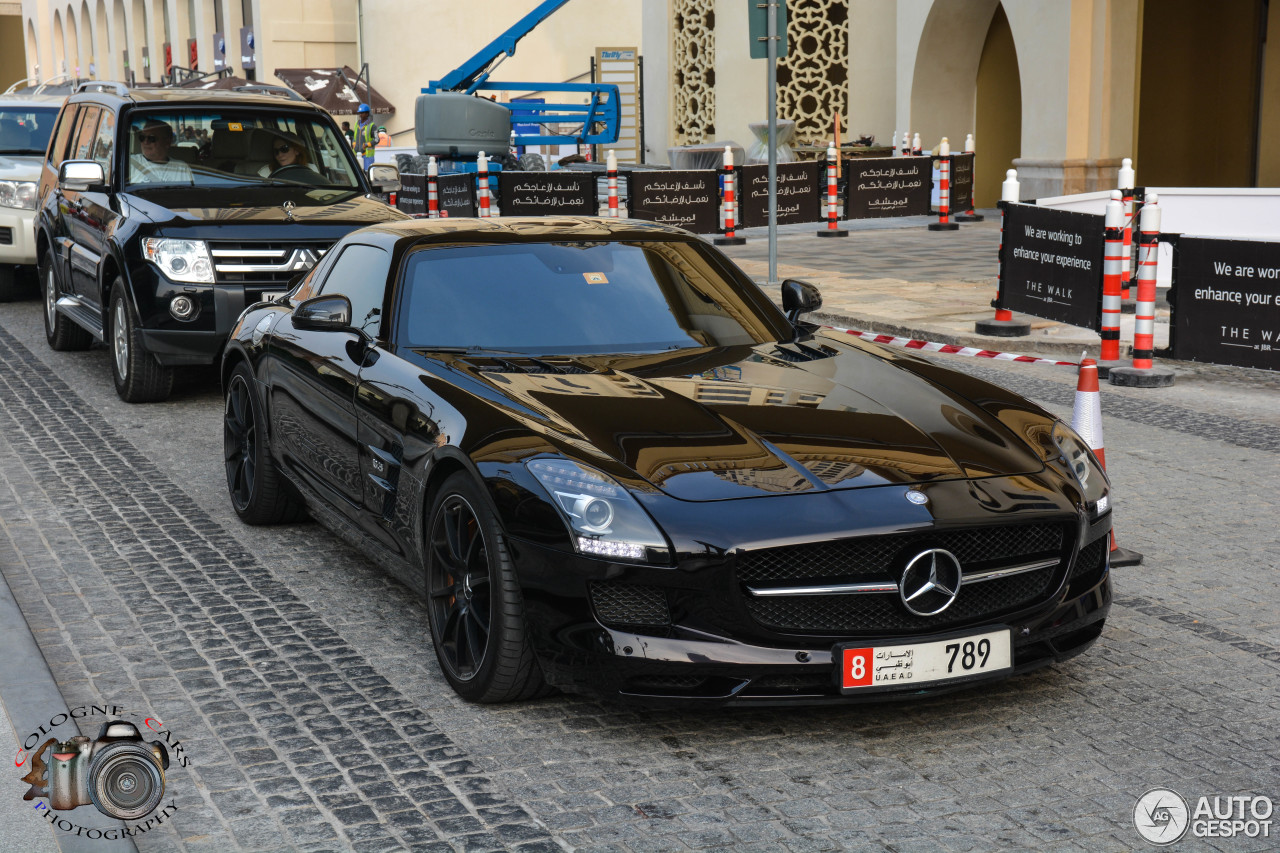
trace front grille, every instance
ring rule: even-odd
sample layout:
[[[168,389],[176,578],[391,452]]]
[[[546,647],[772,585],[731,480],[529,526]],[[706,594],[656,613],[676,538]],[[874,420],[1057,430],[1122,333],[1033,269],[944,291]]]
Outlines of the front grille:
[[[752,617],[764,627],[791,632],[847,633],[867,630],[888,631],[936,630],[978,619],[994,618],[1032,604],[1053,591],[1056,567],[1051,567],[999,579],[963,586],[954,602],[943,613],[926,617],[917,616],[905,610],[896,592],[883,594],[769,597],[761,598],[746,596],[746,606]]]
[[[1069,579],[1074,580],[1080,577],[1100,572],[1106,560],[1109,536],[1103,536],[1081,549],[1072,568]]]
[[[661,588],[601,581],[592,583],[590,589],[592,603],[597,616],[603,623],[618,627],[663,627],[671,625],[671,617],[667,602],[665,591]]]
[[[9,227],[0,227],[0,245],[13,245],[13,230]]]
[[[738,559],[737,574],[740,581],[751,584],[875,577],[889,577],[905,553],[915,553],[928,547],[940,547],[952,552],[966,570],[976,569],[987,563],[1059,554],[1062,548],[1064,528],[1058,524],[1031,524],[860,538],[767,549],[745,553]]]
[[[310,269],[331,247],[332,241],[317,242],[313,241],[264,242],[244,241],[214,241],[209,244],[215,271],[215,278],[218,283],[255,285],[259,287],[283,287],[297,275]]]

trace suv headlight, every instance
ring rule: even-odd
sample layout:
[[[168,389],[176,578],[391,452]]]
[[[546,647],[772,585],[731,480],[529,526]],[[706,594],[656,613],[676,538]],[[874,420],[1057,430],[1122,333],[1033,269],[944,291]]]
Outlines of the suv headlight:
[[[143,238],[142,246],[145,259],[156,265],[168,279],[175,281],[198,283],[214,283],[213,266],[205,241],[168,238]]]
[[[584,465],[564,459],[536,459],[526,463],[528,469],[546,489],[572,532],[575,547],[580,553],[618,560],[641,561],[666,561],[668,552],[666,539],[645,511],[628,491],[604,473]]]
[[[1053,443],[1058,448],[1061,458],[1080,487],[1093,517],[1097,518],[1109,510],[1109,479],[1093,452],[1079,435],[1064,423],[1060,421],[1055,423],[1052,434]]]
[[[0,181],[0,207],[34,210],[36,206],[37,186],[36,182],[14,181]]]

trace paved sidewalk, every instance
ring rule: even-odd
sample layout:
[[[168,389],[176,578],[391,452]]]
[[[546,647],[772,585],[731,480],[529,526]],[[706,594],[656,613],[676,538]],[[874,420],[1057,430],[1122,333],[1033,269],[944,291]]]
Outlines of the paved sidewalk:
[[[1014,317],[1031,323],[1032,335],[1013,339],[976,335],[975,322],[995,316],[990,303],[996,294],[1000,221],[998,210],[986,210],[984,222],[963,224],[958,231],[936,232],[926,229],[935,216],[842,222],[840,226],[850,232],[846,238],[820,238],[815,235],[823,226],[812,224],[779,227],[777,277],[804,279],[820,287],[825,306],[811,318],[831,325],[988,349],[1033,354],[1069,354],[1078,359],[1082,350],[1097,358],[1101,339],[1094,331],[1020,314]],[[748,244],[724,247],[726,253],[773,295],[768,285],[768,228],[740,229]],[[1169,306],[1157,304],[1156,348],[1168,346]],[[1133,313],[1124,314],[1121,322],[1122,354],[1133,339]]]

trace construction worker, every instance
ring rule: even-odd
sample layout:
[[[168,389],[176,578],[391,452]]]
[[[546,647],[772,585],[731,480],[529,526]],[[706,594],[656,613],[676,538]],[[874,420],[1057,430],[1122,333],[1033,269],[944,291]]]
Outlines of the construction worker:
[[[374,157],[374,150],[378,143],[378,129],[374,121],[368,104],[361,103],[357,111],[359,119],[355,132],[356,149],[361,153],[363,166],[366,170],[372,165]]]

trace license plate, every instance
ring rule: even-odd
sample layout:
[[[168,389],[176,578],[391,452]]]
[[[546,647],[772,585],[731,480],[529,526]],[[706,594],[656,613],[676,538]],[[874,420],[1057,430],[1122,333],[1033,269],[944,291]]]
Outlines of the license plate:
[[[837,646],[837,660],[840,666],[840,684],[843,692],[856,692],[868,689],[908,688],[1012,670],[1010,630],[1001,629],[983,633],[930,642],[857,647]]]

